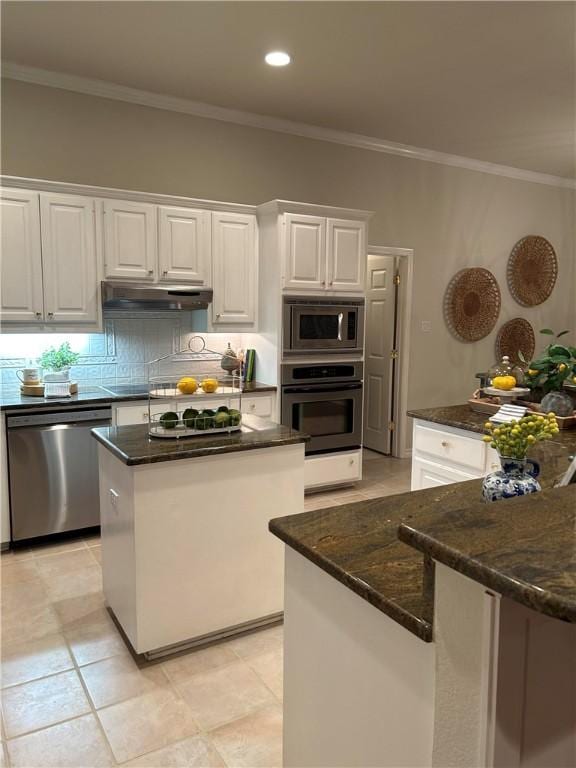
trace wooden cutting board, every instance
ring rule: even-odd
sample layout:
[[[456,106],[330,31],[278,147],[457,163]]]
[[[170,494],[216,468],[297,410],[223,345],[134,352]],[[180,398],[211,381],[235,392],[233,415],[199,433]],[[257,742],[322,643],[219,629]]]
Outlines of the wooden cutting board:
[[[35,385],[28,385],[22,384],[20,388],[21,394],[24,396],[31,396],[44,397],[44,383],[40,383]],[[70,382],[70,394],[76,394],[78,391],[78,382]]]

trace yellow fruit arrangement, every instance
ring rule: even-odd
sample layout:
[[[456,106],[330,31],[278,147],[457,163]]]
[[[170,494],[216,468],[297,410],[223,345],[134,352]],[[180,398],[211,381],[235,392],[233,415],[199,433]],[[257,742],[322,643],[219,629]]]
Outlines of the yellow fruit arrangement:
[[[185,376],[180,379],[177,384],[177,389],[183,394],[194,394],[198,388],[198,384],[196,380],[192,377]]]
[[[518,420],[514,420],[507,424],[494,424],[487,421],[484,426],[487,433],[482,439],[497,450],[500,456],[519,459],[524,459],[530,447],[539,441],[551,438],[559,433],[559,428],[555,413],[549,412],[548,414],[530,413]]]
[[[216,392],[219,386],[218,380],[214,378],[205,378],[201,383],[202,390],[206,393],[212,393]]]
[[[509,391],[513,389],[516,385],[516,380],[514,376],[508,375],[503,376],[497,376],[493,378],[492,382],[492,386],[497,389],[505,391]]]

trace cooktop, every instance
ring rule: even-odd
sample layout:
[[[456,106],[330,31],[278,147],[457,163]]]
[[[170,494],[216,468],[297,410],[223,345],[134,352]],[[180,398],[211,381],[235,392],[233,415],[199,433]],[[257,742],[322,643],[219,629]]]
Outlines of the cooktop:
[[[139,384],[127,384],[109,385],[102,388],[115,395],[141,395],[146,398],[148,394],[148,387],[146,383]]]

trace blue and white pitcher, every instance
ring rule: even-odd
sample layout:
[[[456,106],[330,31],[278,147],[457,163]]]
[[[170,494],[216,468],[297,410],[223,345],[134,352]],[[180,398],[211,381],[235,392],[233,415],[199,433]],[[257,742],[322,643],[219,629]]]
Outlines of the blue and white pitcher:
[[[499,456],[502,469],[487,475],[484,479],[482,489],[484,501],[493,501],[520,496],[541,491],[541,486],[537,480],[540,470],[538,463],[529,459],[519,459]]]

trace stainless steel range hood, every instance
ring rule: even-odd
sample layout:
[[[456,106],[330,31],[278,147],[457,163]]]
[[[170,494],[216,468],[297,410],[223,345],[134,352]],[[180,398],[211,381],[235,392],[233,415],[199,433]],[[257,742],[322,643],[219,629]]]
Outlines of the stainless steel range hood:
[[[102,304],[104,309],[133,311],[168,310],[184,310],[189,311],[207,308],[212,301],[213,293],[212,289],[180,285],[153,285],[123,282],[102,281]]]

